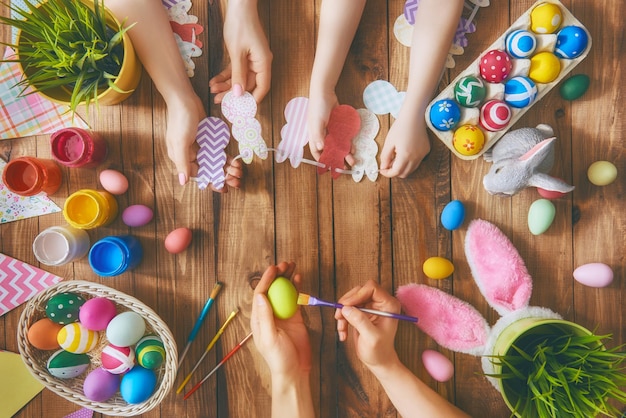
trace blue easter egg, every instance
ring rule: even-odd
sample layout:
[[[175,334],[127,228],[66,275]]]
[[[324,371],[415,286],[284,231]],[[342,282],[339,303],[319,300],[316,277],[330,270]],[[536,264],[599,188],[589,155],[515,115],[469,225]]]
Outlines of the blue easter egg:
[[[454,230],[460,227],[464,221],[465,215],[465,210],[464,206],[462,202],[458,200],[453,200],[446,205],[443,210],[441,214],[441,222],[444,227],[448,230]]]
[[[578,57],[584,52],[588,44],[588,36],[585,30],[578,26],[567,26],[558,31],[556,46],[554,53],[560,58],[571,59]]]
[[[535,100],[537,93],[537,88],[534,82],[530,78],[523,76],[518,76],[513,78],[505,83],[505,102],[511,106],[517,108],[522,108],[528,106]]]
[[[522,59],[523,58],[527,58],[532,55],[535,50],[537,43],[535,36],[530,31],[524,30],[516,30],[507,35],[505,42],[507,52],[514,58]]]
[[[429,113],[430,121],[435,128],[440,131],[448,131],[454,128],[459,122],[461,114],[459,106],[453,99],[442,99],[432,104]]]
[[[153,393],[157,384],[157,377],[153,370],[146,369],[140,366],[136,366],[123,376],[120,386],[120,392],[123,399],[130,404],[137,404],[146,401]]]

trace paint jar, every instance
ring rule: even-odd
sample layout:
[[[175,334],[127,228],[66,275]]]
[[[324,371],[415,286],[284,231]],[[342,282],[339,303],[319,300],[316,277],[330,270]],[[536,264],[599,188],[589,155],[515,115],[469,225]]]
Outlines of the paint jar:
[[[108,149],[106,141],[97,133],[80,128],[72,127],[60,129],[52,134],[50,140],[52,157],[59,163],[68,167],[75,167],[94,168],[104,161],[107,155]]]
[[[6,187],[13,193],[23,196],[32,196],[40,194],[52,195],[60,188],[62,181],[62,173],[60,168],[52,159],[44,159],[33,157],[20,157],[11,160],[7,163],[2,174],[2,180]]]
[[[82,189],[73,193],[66,199],[63,210],[63,214],[67,222],[72,226],[79,229],[91,229],[106,225],[112,222],[118,214],[118,205],[113,195],[106,191],[101,191],[90,189]]]
[[[143,255],[143,250],[140,242],[136,237],[129,235],[121,236],[108,236],[94,243],[89,252],[89,262],[91,267],[96,274],[106,277],[116,276],[133,269],[141,262]]]
[[[40,263],[51,266],[58,266],[66,264],[83,257],[88,253],[90,246],[90,241],[89,236],[86,231],[69,226],[53,226],[46,229],[39,234],[35,239],[33,243],[33,251],[35,256]]]

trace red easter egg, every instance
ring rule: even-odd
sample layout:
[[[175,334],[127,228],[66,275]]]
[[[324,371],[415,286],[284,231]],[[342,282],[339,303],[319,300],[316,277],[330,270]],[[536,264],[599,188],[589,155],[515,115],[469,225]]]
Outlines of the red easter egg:
[[[135,355],[134,350],[130,347],[119,347],[111,344],[107,344],[102,351],[101,356],[101,362],[102,368],[113,374],[122,374],[132,369],[135,363]]]
[[[508,124],[512,116],[512,112],[509,106],[502,101],[493,99],[487,102],[483,105],[480,111],[480,124],[486,129],[490,131],[498,131],[504,129]]]
[[[510,58],[506,51],[493,49],[489,51],[482,56],[479,64],[480,74],[483,79],[491,83],[499,83],[506,79],[512,70],[512,63]]]

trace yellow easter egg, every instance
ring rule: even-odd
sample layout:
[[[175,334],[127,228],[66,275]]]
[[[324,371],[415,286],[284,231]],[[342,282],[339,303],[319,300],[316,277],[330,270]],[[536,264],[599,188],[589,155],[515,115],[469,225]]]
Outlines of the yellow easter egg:
[[[539,34],[550,34],[555,32],[561,25],[563,18],[561,10],[556,4],[548,3],[542,3],[533,9],[530,14],[531,26],[532,31]]]
[[[463,155],[471,156],[476,154],[483,149],[485,142],[484,134],[481,129],[474,125],[467,124],[460,127],[455,131],[453,138],[453,145],[456,151]]]
[[[454,271],[454,267],[451,261],[445,258],[434,256],[436,257],[431,257],[426,260],[423,265],[423,271],[425,275],[429,278],[434,279],[444,279],[450,276]]]
[[[615,165],[610,162],[606,161],[596,161],[590,165],[587,171],[587,175],[590,182],[597,186],[605,186],[611,184],[617,177],[617,169]]]
[[[292,317],[296,313],[298,305],[297,306],[298,293],[295,287],[291,281],[284,277],[277,277],[270,286],[267,293],[267,296],[276,318],[283,319],[287,319]]]
[[[536,54],[530,59],[529,78],[538,83],[549,83],[555,80],[561,72],[561,65],[559,59],[552,52],[541,52]]]

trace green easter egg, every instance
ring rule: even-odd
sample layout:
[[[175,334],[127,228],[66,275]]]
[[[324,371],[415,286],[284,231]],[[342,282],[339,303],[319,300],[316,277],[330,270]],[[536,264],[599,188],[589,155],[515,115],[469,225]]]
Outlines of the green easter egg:
[[[63,379],[68,379],[76,377],[82,374],[90,366],[90,357],[86,354],[79,353],[79,354],[69,352],[62,349],[55,352],[47,361],[47,368],[51,375]]]
[[[290,280],[284,277],[278,277],[273,282],[268,290],[267,295],[273,310],[275,317],[282,319],[287,319],[292,317],[296,312],[298,307],[297,303],[298,293],[293,284]]]
[[[528,225],[530,232],[534,235],[539,235],[545,232],[551,225],[554,220],[556,212],[555,206],[550,200],[544,199],[538,199],[531,204],[528,214]]]
[[[47,302],[45,309],[47,317],[51,319],[53,322],[64,325],[79,321],[79,308],[85,303],[85,299],[79,295],[69,292],[65,292],[54,295]]]
[[[155,369],[161,367],[166,355],[164,345],[161,339],[155,335],[148,335],[139,340],[135,348],[135,351],[138,363],[143,367],[149,369]]]
[[[567,100],[572,101],[579,98],[586,92],[588,88],[590,83],[590,79],[587,75],[583,74],[578,74],[571,77],[564,81],[560,88],[560,94],[563,99]]]

